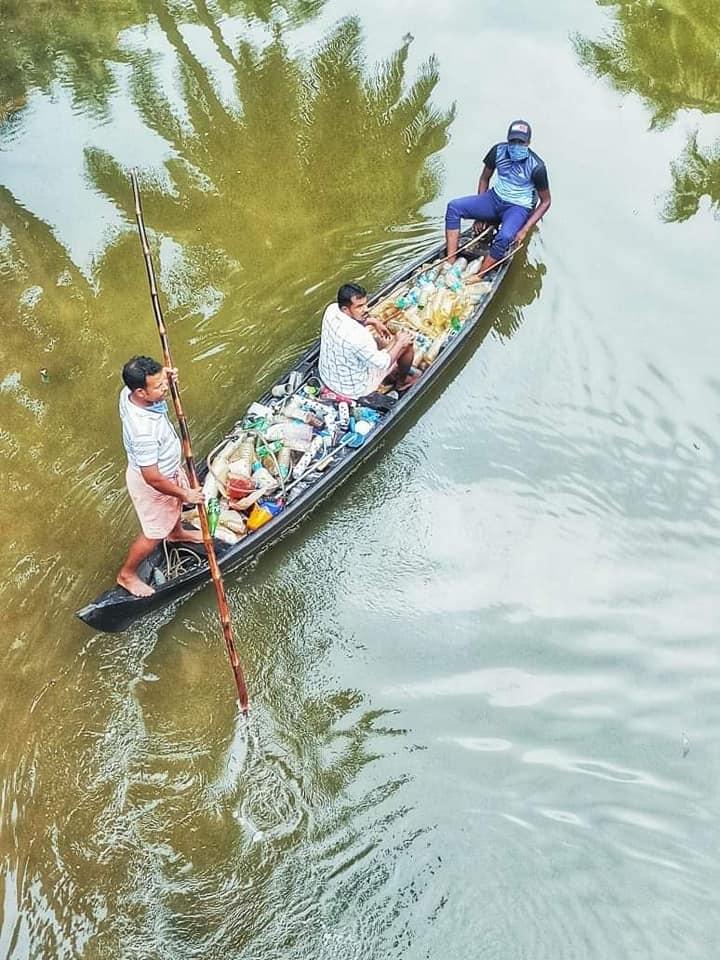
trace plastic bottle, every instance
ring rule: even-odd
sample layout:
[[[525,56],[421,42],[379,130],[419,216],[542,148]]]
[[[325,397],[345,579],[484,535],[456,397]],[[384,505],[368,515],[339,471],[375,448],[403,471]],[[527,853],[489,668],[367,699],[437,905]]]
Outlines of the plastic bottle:
[[[229,459],[229,477],[250,477],[252,470],[252,465],[255,459],[255,440],[251,437],[246,437],[235,451]]]
[[[409,307],[404,313],[404,322],[415,329],[421,329],[423,324],[423,317],[427,312],[427,302],[421,312],[419,307]]]
[[[424,308],[426,305],[428,300],[436,290],[437,288],[432,279],[426,274],[422,274],[418,281],[418,287],[419,289],[417,303],[420,308]]]
[[[316,453],[319,451],[323,444],[323,437],[314,437],[309,450],[302,456],[293,469],[293,477],[298,478],[303,475],[309,466]]]
[[[319,428],[324,424],[320,417],[310,410],[303,409],[305,405],[301,405],[299,401],[294,398],[285,408],[284,412],[286,416],[294,420],[298,420],[315,428]]]
[[[280,438],[258,446],[256,451],[257,455],[261,460],[271,455],[272,453],[277,454],[283,447],[283,442]]]
[[[292,465],[291,456],[291,447],[285,445],[278,455],[278,463],[280,475],[285,480],[290,474]]]
[[[309,424],[288,420],[272,426],[267,431],[265,435],[269,441],[281,440],[284,448],[306,452],[310,445],[313,434],[313,428]]]
[[[437,336],[430,347],[426,352],[425,359],[428,363],[432,363],[438,355],[447,338],[447,333],[443,333]]]
[[[217,529],[220,512],[220,503],[218,497],[213,497],[207,504],[206,508],[209,532],[211,536],[214,536]]]
[[[219,495],[219,486],[217,480],[211,471],[209,471],[203,483],[203,492],[206,503]]]
[[[230,439],[214,456],[210,462],[208,462],[208,466],[221,485],[226,482],[228,474],[230,460],[234,457],[244,441],[244,434],[239,437]]]
[[[277,486],[276,480],[272,475],[269,470],[262,466],[260,466],[253,471],[252,478],[255,484],[256,488],[261,488],[265,487],[272,488]]]
[[[312,459],[310,451],[304,453],[295,465],[292,471],[293,477],[297,479],[302,476],[309,466]]]
[[[399,296],[394,303],[400,309],[405,309],[409,307],[417,305],[418,301],[418,290],[414,287],[404,295]]]

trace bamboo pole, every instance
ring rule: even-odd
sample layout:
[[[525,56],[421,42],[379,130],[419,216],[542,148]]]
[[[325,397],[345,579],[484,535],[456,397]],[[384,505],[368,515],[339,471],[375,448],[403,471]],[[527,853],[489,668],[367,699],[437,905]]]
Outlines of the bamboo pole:
[[[210,534],[205,503],[201,501],[198,505],[198,514],[210,571],[215,590],[224,639],[236,685],[239,705],[243,714],[247,716],[249,705],[247,686],[234,642],[231,619],[223,582],[214,547],[213,539]],[[167,331],[160,303],[152,258],[144,222],[140,191],[135,170],[130,174],[135,204],[135,214],[147,272],[153,311],[162,347],[164,364],[169,370],[174,370]],[[181,433],[183,453],[191,486],[195,489],[200,489],[188,426],[175,376],[169,376],[169,387]]]

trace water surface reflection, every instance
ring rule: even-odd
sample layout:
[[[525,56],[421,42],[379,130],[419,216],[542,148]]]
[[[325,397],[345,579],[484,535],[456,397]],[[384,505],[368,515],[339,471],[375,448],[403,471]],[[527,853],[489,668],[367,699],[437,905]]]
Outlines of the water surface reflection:
[[[660,129],[672,123],[679,111],[694,109],[707,115],[720,113],[720,71],[718,67],[718,50],[720,46],[720,8],[714,0],[623,0],[616,2],[598,1],[611,8],[615,23],[609,35],[598,41],[578,36],[576,44],[582,63],[600,77],[609,80],[621,93],[637,93],[652,111],[651,127]],[[684,153],[671,167],[673,186],[665,204],[664,215],[668,221],[683,221],[697,213],[702,197],[707,196],[716,212],[720,211],[720,140],[708,146],[699,145],[697,134],[690,134]]]

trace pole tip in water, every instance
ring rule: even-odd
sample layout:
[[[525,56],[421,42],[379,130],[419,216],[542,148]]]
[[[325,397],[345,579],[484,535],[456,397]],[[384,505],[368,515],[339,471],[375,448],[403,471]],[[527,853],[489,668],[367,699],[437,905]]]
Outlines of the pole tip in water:
[[[40,374],[40,378],[42,383],[50,383],[50,378],[49,371],[45,368],[41,368],[39,372]]]

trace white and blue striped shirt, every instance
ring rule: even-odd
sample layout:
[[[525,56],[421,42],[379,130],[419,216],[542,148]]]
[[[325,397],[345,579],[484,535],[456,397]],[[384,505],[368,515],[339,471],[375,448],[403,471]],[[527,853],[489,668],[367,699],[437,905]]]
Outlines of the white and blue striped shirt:
[[[160,474],[171,479],[176,475],[181,463],[181,445],[180,440],[166,412],[158,412],[146,407],[139,406],[131,401],[129,388],[124,387],[119,396],[119,412],[122,423],[123,442],[130,466],[137,470],[157,464]]]

